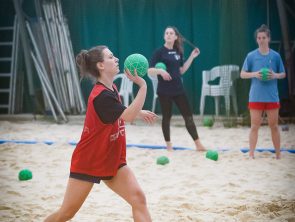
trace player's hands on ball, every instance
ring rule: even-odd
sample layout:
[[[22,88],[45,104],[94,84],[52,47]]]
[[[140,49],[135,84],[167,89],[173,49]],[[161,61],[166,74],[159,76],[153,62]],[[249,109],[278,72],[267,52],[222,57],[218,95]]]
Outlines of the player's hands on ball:
[[[145,86],[146,86],[146,83],[144,79],[138,76],[136,69],[134,69],[134,75],[132,75],[130,71],[127,69],[125,69],[125,74],[127,77],[129,79],[140,87]]]

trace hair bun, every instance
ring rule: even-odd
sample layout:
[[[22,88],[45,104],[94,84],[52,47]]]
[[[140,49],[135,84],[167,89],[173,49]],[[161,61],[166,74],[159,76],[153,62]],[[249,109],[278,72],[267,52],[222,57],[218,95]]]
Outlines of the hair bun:
[[[80,52],[76,57],[76,62],[79,67],[84,65],[85,64],[87,59],[87,55],[88,51],[86,50],[81,50]]]
[[[88,56],[88,51],[86,50],[81,50],[79,54],[76,57],[76,62],[78,66],[80,71],[80,75],[83,76],[85,76],[87,71],[86,69],[86,65],[88,60],[89,54]]]

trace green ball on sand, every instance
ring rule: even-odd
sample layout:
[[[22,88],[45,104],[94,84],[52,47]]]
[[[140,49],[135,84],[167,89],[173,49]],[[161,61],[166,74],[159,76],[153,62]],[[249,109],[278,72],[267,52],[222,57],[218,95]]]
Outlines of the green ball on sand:
[[[216,161],[218,160],[218,152],[213,150],[208,150],[206,153],[206,158]]]
[[[203,120],[203,125],[207,127],[212,127],[214,125],[214,121],[213,118],[205,117]]]
[[[162,165],[164,165],[169,163],[169,161],[168,157],[164,156],[161,156],[157,158],[157,164]]]
[[[24,169],[20,171],[18,175],[19,180],[22,181],[28,180],[32,179],[32,172],[28,169]]]

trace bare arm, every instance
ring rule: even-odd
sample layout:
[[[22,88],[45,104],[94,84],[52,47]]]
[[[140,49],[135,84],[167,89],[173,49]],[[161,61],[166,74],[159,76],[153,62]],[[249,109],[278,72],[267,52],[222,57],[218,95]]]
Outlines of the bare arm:
[[[189,57],[183,65],[184,66],[180,67],[180,72],[182,75],[188,70],[192,63],[195,58],[200,54],[200,50],[197,48],[195,48],[191,53]]]
[[[162,76],[163,79],[167,81],[171,80],[172,79],[169,73],[166,71],[162,69],[156,68],[149,68],[148,70],[148,74],[152,76],[156,76],[158,75]]]
[[[242,69],[240,76],[242,77],[240,78],[246,79],[253,78],[257,78],[261,80],[262,79],[262,75],[261,75],[260,71],[254,72],[247,72],[243,70]],[[272,71],[270,71],[268,75],[268,79],[282,79],[286,77],[286,74],[284,73],[275,73]]]
[[[145,80],[138,76],[135,70],[135,76],[132,75],[129,71],[130,70],[126,70],[125,73],[129,79],[139,86],[139,90],[135,98],[132,102],[124,111],[121,116],[122,119],[127,122],[132,122],[138,115],[140,111],[141,111],[145,101],[147,89],[147,86]]]
[[[283,73],[276,73],[272,71],[270,73],[270,78],[273,79],[284,79],[286,77],[286,73],[282,72]]]
[[[260,71],[254,72],[247,72],[243,70],[242,70],[240,74],[240,77],[243,79],[257,78],[261,79],[262,76],[261,75],[259,72]]]

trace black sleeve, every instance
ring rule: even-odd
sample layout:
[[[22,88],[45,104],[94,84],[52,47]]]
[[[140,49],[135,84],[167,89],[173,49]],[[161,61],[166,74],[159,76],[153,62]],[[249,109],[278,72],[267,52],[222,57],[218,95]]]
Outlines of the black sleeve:
[[[118,95],[115,90],[114,92],[113,92],[109,90],[105,90],[99,94],[93,101],[94,108],[99,118],[100,118],[103,123],[107,124],[111,124],[113,123],[119,118],[126,108],[125,106],[120,103],[118,99]]]

